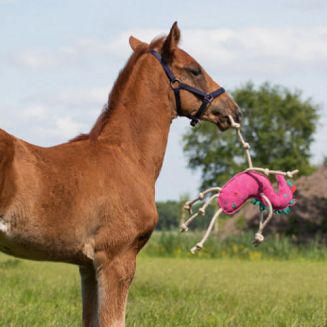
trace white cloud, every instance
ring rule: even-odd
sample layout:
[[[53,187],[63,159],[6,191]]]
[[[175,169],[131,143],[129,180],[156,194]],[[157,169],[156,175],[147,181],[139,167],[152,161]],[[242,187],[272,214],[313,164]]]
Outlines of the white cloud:
[[[301,69],[308,69],[319,66],[326,69],[327,65],[327,28],[247,28],[245,29],[233,29],[199,30],[187,31],[184,33],[185,37],[185,48],[201,62],[215,67],[224,72],[236,72],[240,75],[251,72],[252,76],[256,74],[284,74]]]
[[[43,48],[28,49],[22,50],[17,54],[10,57],[12,62],[20,67],[37,70],[44,69],[51,69],[63,67],[70,67],[78,65],[82,65],[96,63],[100,57],[112,56],[116,54],[116,48],[115,43],[111,43],[98,39],[86,38],[88,39],[81,39],[72,44],[59,46],[55,49]]]
[[[11,55],[10,60],[20,67],[36,70],[41,69],[51,69],[61,67],[65,67],[78,64],[83,64],[86,62],[97,62],[100,57],[104,57],[108,60],[112,60],[113,57],[126,58],[131,52],[128,41],[130,35],[134,34],[143,38],[149,42],[152,38],[161,32],[157,30],[150,29],[146,30],[136,30],[136,33],[126,31],[122,33],[117,37],[110,41],[96,38],[87,38],[76,40],[75,43],[62,45],[55,49],[40,48],[20,50],[18,54]]]
[[[59,136],[67,138],[71,138],[71,137],[75,136],[83,131],[83,124],[74,121],[71,117],[67,116],[66,117],[58,118],[55,121],[55,127],[52,131]]]
[[[31,120],[37,120],[38,122],[44,119],[49,119],[54,120],[57,116],[65,115],[69,112],[74,120],[80,121],[89,125],[85,128],[88,130],[99,115],[103,107],[107,102],[109,93],[111,89],[111,84],[107,86],[101,86],[90,88],[80,88],[70,89],[64,88],[60,89],[56,92],[51,92],[34,93],[22,99],[23,106],[20,109],[22,118],[25,118],[26,121]],[[18,108],[12,108],[12,112],[18,110]]]
[[[48,109],[43,105],[38,104],[34,105],[30,105],[24,108],[24,109],[22,112],[22,117],[26,119],[27,120],[41,120],[45,119],[48,115],[49,114]]]
[[[326,2],[325,0],[288,0],[283,2],[283,5],[288,7],[293,10],[298,10],[307,12],[310,11],[315,11],[324,9]]]
[[[234,29],[191,29],[182,31],[182,48],[184,48],[203,64],[217,67],[225,72],[237,71],[240,74],[250,71],[254,73],[285,73],[285,70],[297,69],[298,65],[313,66],[322,65],[327,66],[327,27],[321,27],[299,28],[294,27],[290,28],[256,28]],[[152,37],[160,33],[156,30],[137,30],[133,32],[129,31],[120,34],[112,43],[113,47],[117,53],[121,53],[121,55],[126,55],[128,48],[127,42],[128,36],[132,34],[139,38],[148,42],[152,39]]]
[[[47,146],[66,141],[83,132],[87,132],[90,128],[92,124],[90,122],[94,121],[100,111],[90,113],[84,109],[83,114],[77,114],[71,111],[67,114],[67,108],[58,109],[58,107],[52,106],[48,106],[44,104],[32,104],[34,103],[23,106],[11,106],[9,111],[8,109],[3,118],[1,127],[8,131],[10,133],[29,142],[43,146]]]
[[[70,91],[65,90],[61,92],[49,101],[53,104],[59,104],[64,105],[68,107],[70,106],[77,107],[90,107],[101,108],[102,104],[104,104],[107,100],[108,96],[111,86],[105,87],[95,87],[97,88],[86,89],[68,90]]]
[[[319,27],[299,28],[256,28],[234,29],[195,29],[183,30],[183,47],[202,63],[219,68],[223,72],[232,72],[236,71],[240,74],[249,72],[256,73],[283,73],[299,69],[299,65],[309,68],[320,66],[327,67],[327,27]],[[104,56],[110,58],[114,57],[125,58],[131,53],[128,43],[128,37],[132,34],[148,43],[153,37],[160,34],[160,30],[148,29],[130,31],[125,31],[109,42],[98,39],[81,39],[70,45],[64,45],[53,51],[42,49],[29,50],[23,51],[14,59],[17,64],[33,69],[50,68],[70,65],[83,62],[93,62]]]
[[[27,50],[14,57],[14,62],[20,66],[29,68],[34,69],[46,68],[54,66],[56,66],[60,63],[56,57],[51,55],[48,51],[44,50]]]

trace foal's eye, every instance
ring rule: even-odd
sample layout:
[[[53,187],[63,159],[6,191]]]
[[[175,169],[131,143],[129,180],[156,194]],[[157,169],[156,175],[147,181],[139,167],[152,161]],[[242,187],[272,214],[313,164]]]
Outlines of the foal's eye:
[[[202,72],[200,67],[190,67],[186,69],[192,74],[192,75],[197,76],[201,75]]]

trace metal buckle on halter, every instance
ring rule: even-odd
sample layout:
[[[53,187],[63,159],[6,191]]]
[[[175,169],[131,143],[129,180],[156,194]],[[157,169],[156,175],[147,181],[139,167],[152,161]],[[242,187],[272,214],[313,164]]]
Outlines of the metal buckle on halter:
[[[202,102],[202,103],[200,107],[195,115],[196,116],[191,117],[191,120],[190,124],[193,128],[194,127],[199,123],[200,115],[201,117],[203,113],[202,111],[206,110],[206,109],[210,103],[214,100],[214,98],[211,94],[207,94],[203,97]]]
[[[180,80],[176,79],[175,79],[171,81],[170,84],[170,85],[173,90],[177,90],[180,89],[181,84]]]
[[[203,99],[203,102],[205,102],[209,104],[210,103],[214,100],[214,97],[210,94],[206,94]]]

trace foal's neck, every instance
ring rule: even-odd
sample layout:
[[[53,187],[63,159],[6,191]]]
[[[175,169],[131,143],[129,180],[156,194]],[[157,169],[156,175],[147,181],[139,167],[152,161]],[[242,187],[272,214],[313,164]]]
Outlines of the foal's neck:
[[[161,67],[152,66],[152,59],[145,55],[139,59],[131,70],[128,79],[121,85],[117,82],[111,94],[109,102],[109,109],[110,115],[107,123],[99,137],[99,138],[108,143],[118,145],[132,159],[140,165],[140,169],[155,182],[160,172],[165,153],[170,125],[173,117],[173,103],[168,84],[164,79],[166,76],[160,71]]]

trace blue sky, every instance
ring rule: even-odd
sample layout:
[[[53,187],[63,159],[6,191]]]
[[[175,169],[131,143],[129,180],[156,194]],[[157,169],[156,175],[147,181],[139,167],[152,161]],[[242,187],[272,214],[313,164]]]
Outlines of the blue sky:
[[[44,0],[40,1],[0,0],[0,94],[1,128],[32,143],[48,146],[63,142],[80,132],[88,131],[105,103],[112,84],[131,52],[128,45],[128,36],[132,34],[148,42],[157,35],[168,33],[172,23],[177,19],[182,32],[182,47],[195,57],[217,81],[228,89],[232,89],[250,80],[258,84],[266,80],[295,89],[302,89],[304,98],[311,97],[321,106],[321,118],[313,149],[313,161],[318,164],[327,153],[327,106],[327,6],[325,1],[316,0],[236,1],[100,1],[70,1]],[[182,151],[181,136],[189,126],[187,119],[177,119],[173,124],[163,169],[157,185],[157,200],[177,199],[182,192],[195,193],[199,183],[200,174],[189,171]]]

